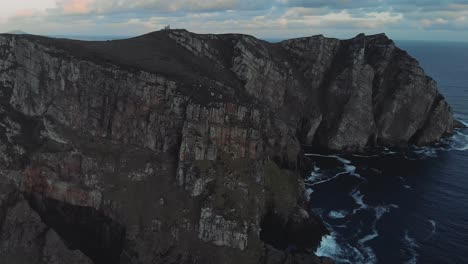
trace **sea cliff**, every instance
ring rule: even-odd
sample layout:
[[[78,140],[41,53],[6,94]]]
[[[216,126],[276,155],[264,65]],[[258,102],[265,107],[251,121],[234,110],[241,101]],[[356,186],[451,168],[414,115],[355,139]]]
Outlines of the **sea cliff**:
[[[322,263],[331,261],[312,254],[327,230],[320,218],[307,210],[308,200],[304,193],[303,177],[310,171],[302,150],[304,146],[323,151],[362,152],[375,147],[399,147],[430,144],[452,133],[454,121],[449,106],[437,89],[436,82],[426,75],[415,59],[399,48],[383,34],[370,36],[360,35],[346,41],[318,36],[269,43],[246,35],[199,35],[183,30],[165,30],[126,40],[98,42],[86,42],[27,35],[0,35],[0,257],[10,263]]]

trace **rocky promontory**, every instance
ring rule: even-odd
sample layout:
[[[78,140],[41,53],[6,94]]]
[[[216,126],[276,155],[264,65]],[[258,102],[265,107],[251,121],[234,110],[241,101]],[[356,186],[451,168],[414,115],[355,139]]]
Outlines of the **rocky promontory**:
[[[90,42],[25,35],[0,34],[0,258],[8,263],[98,263],[329,263],[329,259],[316,257],[313,253],[327,231],[321,219],[308,210],[302,178],[310,172],[302,151],[305,145],[313,149],[341,152],[361,152],[374,147],[401,147],[430,144],[452,133],[454,122],[450,108],[437,89],[436,82],[425,74],[419,63],[384,35],[359,35],[349,41],[316,36],[269,43],[244,34],[200,35],[183,30],[165,30],[126,40]]]

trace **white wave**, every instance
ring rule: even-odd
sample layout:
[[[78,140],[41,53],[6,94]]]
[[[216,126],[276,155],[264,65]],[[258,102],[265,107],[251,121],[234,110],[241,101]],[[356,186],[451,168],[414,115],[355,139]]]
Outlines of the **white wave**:
[[[306,156],[310,156],[321,157],[330,158],[334,158],[343,163],[344,164],[349,164],[352,162],[348,160],[336,155],[325,155],[312,153],[308,153],[304,155]]]
[[[338,156],[335,156],[336,159],[344,164],[351,164],[351,161]]]
[[[356,166],[346,164],[345,163],[344,168],[346,172],[351,174],[355,173],[356,169]]]
[[[426,239],[427,240],[428,240],[434,236],[436,232],[437,226],[435,221],[431,219],[428,219],[428,221],[431,225],[432,229],[430,234],[429,235]]]
[[[341,172],[336,174],[332,177],[326,179],[313,182],[307,180],[306,184],[309,186],[313,186],[325,183],[333,180],[342,175],[348,174],[348,172],[346,170],[345,172]],[[355,173],[351,175],[353,175],[357,177],[361,178],[359,174],[355,174]]]
[[[455,130],[453,135],[449,138],[442,141],[442,146],[428,147],[416,147],[413,153],[416,154],[417,158],[422,159],[429,158],[433,158],[437,157],[439,152],[456,150],[461,151],[468,151],[468,134],[459,130]],[[412,158],[406,157],[408,159],[412,160]]]
[[[360,193],[360,192],[356,187],[350,194],[351,196],[354,200],[357,205],[359,205],[359,208],[353,210],[353,214],[355,214],[357,211],[367,209],[368,207],[368,205],[364,203],[363,199],[364,197],[364,195]]]
[[[417,149],[412,152],[416,154],[420,158],[436,158],[437,156],[437,148],[429,147],[418,147]]]
[[[329,257],[333,259],[337,263],[362,264],[367,264],[376,263],[376,258],[371,248],[368,248],[363,250],[367,256],[363,255],[363,252],[352,246],[346,242],[340,239],[339,235],[333,231],[330,235],[323,237],[319,246],[315,253],[318,257]],[[370,249],[370,253],[368,250]]]
[[[358,240],[359,245],[360,244],[363,244],[376,238],[377,236],[378,238],[378,233],[376,232],[372,232],[374,233],[369,234]]]
[[[460,148],[457,148],[457,150],[461,151],[465,151],[468,150],[468,145],[465,146]]]
[[[346,211],[342,210],[338,211],[330,211],[328,215],[330,218],[335,219],[341,219],[346,217],[347,213]]]
[[[373,264],[377,263],[377,258],[372,248],[370,247],[363,247],[363,250],[367,257],[365,257],[365,262],[363,263],[369,264]]]
[[[315,253],[318,256],[332,257],[341,255],[342,251],[333,235],[328,235],[324,237],[323,237],[321,241],[320,245]]]
[[[414,190],[413,189],[410,185],[406,184],[401,185],[406,189],[410,190]],[[406,181],[406,179],[402,177],[398,177],[402,183],[405,183]]]
[[[373,209],[375,209],[376,217],[376,221],[380,220],[381,217],[386,213],[390,212],[391,209],[398,209],[399,207],[400,206],[393,204],[389,204],[391,205],[383,206],[378,206]]]
[[[384,147],[384,151],[383,154],[388,155],[398,154],[397,152],[393,151],[386,147]]]
[[[312,171],[318,173],[320,170],[320,168],[314,165],[314,170]]]
[[[456,116],[457,120],[465,126],[468,127],[468,123],[463,120],[461,120],[460,116]]]
[[[409,254],[410,255],[408,260],[403,263],[408,264],[416,264],[417,262],[418,254],[416,250],[419,247],[415,239],[410,236],[409,237],[409,233],[406,229],[403,241]]]
[[[378,206],[374,208],[375,212],[376,218],[375,222],[379,220],[385,213],[389,212],[389,207]]]
[[[310,176],[306,179],[306,183],[307,182],[311,183],[316,181],[322,178],[323,176],[323,174],[321,172],[319,167],[315,166],[314,167],[313,171],[312,171]]]
[[[375,219],[372,224],[372,232],[369,234],[358,240],[358,243],[362,249],[366,256],[366,263],[377,263],[377,258],[373,250],[370,246],[366,246],[366,243],[378,237],[379,235],[377,228],[377,223],[385,213],[389,213],[392,208],[399,208],[397,205],[391,204],[387,206],[378,206],[374,208],[375,212]]]
[[[363,179],[360,174],[356,173],[356,166],[351,165],[347,164],[344,164],[344,168],[345,172],[360,179]]]
[[[334,225],[335,228],[348,228],[348,225]]]
[[[450,145],[453,149],[461,151],[465,151],[468,150],[468,134],[463,133],[460,131],[455,131],[455,132],[451,139],[450,138],[451,143]]]
[[[315,253],[318,257],[328,257],[334,259],[335,262],[340,263],[362,263],[360,262],[354,262],[356,261],[351,262],[350,259],[354,259],[353,255],[356,254],[360,254],[359,250],[353,254],[349,254],[347,249],[342,248],[335,237],[335,233],[331,233],[333,234],[323,237],[319,246]],[[345,244],[346,248],[351,246]]]
[[[373,221],[372,228],[372,233],[365,236],[358,241],[358,243],[362,245],[367,242],[374,239],[374,238],[378,237],[378,232],[376,226],[377,226],[377,222],[381,219],[384,214],[390,212],[390,209],[395,208],[399,208],[399,206],[392,204],[391,204],[387,206],[378,206],[374,208],[375,212],[375,220]]]
[[[331,177],[326,178],[326,173],[322,173],[320,169],[316,166],[315,166],[309,177],[305,180],[306,186],[312,186],[325,183],[333,180],[342,175],[349,174],[358,178],[363,179],[360,174],[356,173],[356,166],[352,165],[350,160],[345,159],[336,155],[326,155],[310,153],[304,155],[309,156],[314,156],[332,158],[336,159],[343,164],[344,171],[338,173]]]

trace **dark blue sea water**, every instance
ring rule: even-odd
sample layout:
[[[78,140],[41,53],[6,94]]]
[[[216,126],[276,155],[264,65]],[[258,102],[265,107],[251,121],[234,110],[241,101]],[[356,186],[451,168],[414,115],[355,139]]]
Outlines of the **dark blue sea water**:
[[[309,156],[317,163],[308,181],[309,192],[314,211],[318,212],[332,230],[332,234],[323,240],[316,254],[335,258],[340,263],[432,263],[463,264],[468,263],[468,129],[457,130],[453,137],[435,147],[427,148],[418,148],[402,153],[397,153],[387,150],[375,155],[365,157],[356,155],[344,156],[327,156],[313,155]],[[456,117],[463,122],[468,123],[468,43],[458,43],[403,41],[397,41],[398,45],[420,61],[427,74],[437,80],[440,89],[452,107]]]

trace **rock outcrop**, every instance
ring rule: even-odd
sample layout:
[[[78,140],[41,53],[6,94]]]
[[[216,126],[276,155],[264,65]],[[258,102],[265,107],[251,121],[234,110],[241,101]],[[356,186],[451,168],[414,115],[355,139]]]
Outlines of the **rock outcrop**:
[[[429,144],[452,132],[454,122],[450,108],[437,89],[435,81],[425,75],[417,62],[384,35],[364,36],[342,41],[321,36],[289,40],[274,44],[243,35],[197,35],[180,29],[153,33],[132,39],[102,42],[85,42],[26,35],[0,35],[0,257],[12,263],[326,263],[330,260],[317,258],[312,253],[327,230],[319,218],[308,210],[302,179],[308,169],[302,154],[303,145],[335,151],[361,151],[374,146],[401,147],[410,144]]]

